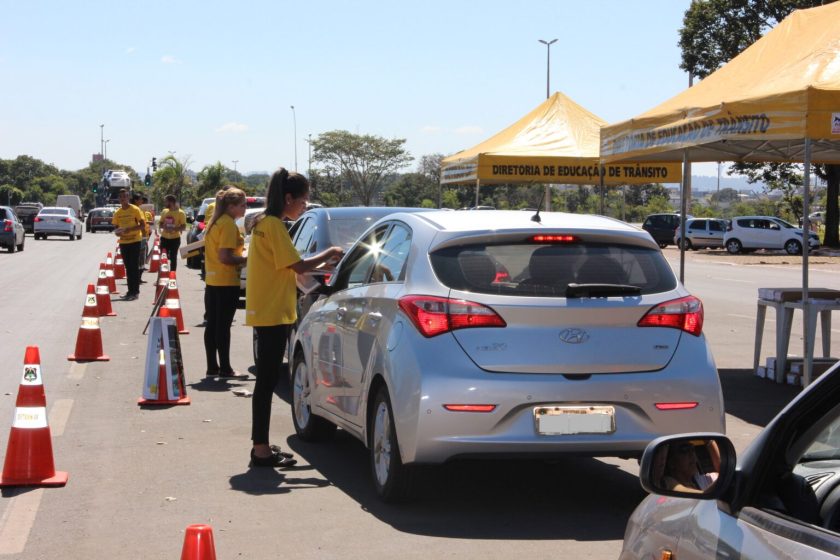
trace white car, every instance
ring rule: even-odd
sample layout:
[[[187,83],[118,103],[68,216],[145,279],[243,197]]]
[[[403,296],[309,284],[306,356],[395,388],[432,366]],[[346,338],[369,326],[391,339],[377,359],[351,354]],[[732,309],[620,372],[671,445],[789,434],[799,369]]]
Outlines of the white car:
[[[72,208],[60,207],[44,207],[34,219],[34,237],[36,240],[41,239],[46,239],[48,236],[55,235],[67,236],[70,240],[81,239],[84,231],[84,224],[80,221],[75,212]]]
[[[802,253],[802,229],[779,218],[768,216],[739,216],[733,218],[724,237],[724,245],[730,254],[736,254],[744,250],[766,249],[783,250],[792,255]],[[809,233],[809,246],[811,250],[819,248],[819,239],[816,233]]]
[[[110,189],[120,189],[122,188],[131,189],[131,180],[129,175],[127,172],[114,170],[110,170],[106,173],[105,180]]]

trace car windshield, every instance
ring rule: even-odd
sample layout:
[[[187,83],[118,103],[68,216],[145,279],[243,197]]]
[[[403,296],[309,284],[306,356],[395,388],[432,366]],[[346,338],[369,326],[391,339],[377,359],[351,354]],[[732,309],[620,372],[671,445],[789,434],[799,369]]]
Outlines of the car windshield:
[[[379,218],[378,217],[371,217],[347,219],[331,219],[327,222],[330,242],[333,245],[342,247],[346,249],[350,248],[364,231],[374,222]]]
[[[69,209],[63,208],[46,208],[40,211],[41,214],[50,215],[69,215]]]
[[[796,228],[797,227],[779,218],[774,218],[774,221],[780,225],[785,228],[790,229]]]
[[[835,460],[840,459],[840,415],[837,408],[833,412],[834,416],[833,420],[824,428],[820,432],[804,453],[799,462],[801,463],[825,460]]]
[[[537,297],[600,297],[638,295],[664,292],[676,288],[676,278],[661,253],[656,250],[635,246],[611,244],[578,242],[549,245],[534,243],[471,245],[449,247],[432,253],[431,260],[436,275],[444,284],[453,289],[483,293]]]

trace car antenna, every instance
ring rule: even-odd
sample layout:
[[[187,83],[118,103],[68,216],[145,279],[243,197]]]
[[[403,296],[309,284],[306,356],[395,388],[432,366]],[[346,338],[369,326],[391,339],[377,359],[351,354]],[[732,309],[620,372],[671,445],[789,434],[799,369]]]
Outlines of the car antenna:
[[[541,223],[540,210],[541,210],[544,199],[541,195],[540,199],[536,213],[530,218],[532,222]]]

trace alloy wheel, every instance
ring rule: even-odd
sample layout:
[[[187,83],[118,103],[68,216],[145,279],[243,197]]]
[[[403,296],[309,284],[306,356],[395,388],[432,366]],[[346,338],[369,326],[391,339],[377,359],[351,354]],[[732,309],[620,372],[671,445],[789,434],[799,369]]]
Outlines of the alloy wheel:
[[[391,455],[392,451],[391,446],[391,422],[387,404],[382,400],[378,406],[375,415],[373,435],[373,448],[375,473],[379,484],[383,486],[387,483],[390,475]]]

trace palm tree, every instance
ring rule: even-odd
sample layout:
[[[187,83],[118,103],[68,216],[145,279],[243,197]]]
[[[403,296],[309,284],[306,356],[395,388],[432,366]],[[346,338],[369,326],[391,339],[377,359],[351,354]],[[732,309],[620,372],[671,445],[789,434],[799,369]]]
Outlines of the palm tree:
[[[214,196],[217,191],[221,189],[226,180],[226,176],[228,171],[222,163],[218,161],[214,164],[205,166],[198,174],[198,183],[199,199]]]
[[[182,196],[193,194],[186,190],[191,186],[190,176],[186,174],[189,164],[189,156],[182,161],[178,160],[175,156],[170,154],[161,160],[158,170],[154,173],[152,199],[157,204],[162,204],[164,197],[168,194],[174,194],[181,204]]]

